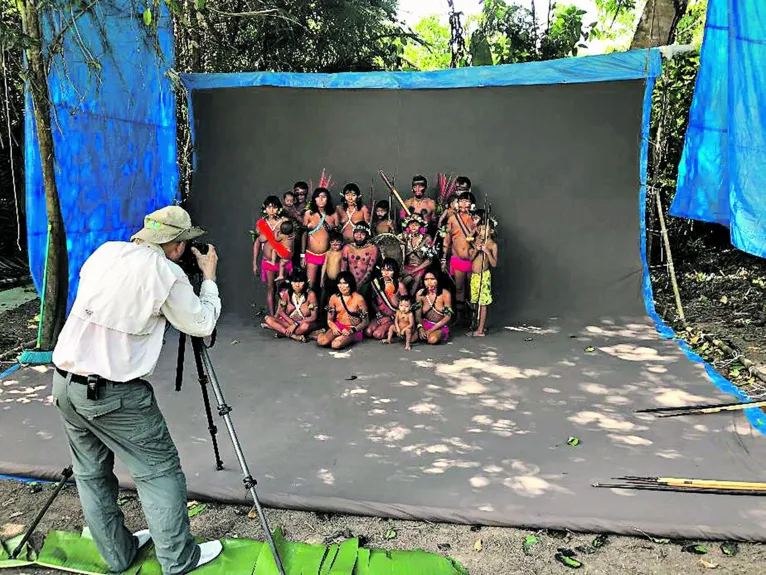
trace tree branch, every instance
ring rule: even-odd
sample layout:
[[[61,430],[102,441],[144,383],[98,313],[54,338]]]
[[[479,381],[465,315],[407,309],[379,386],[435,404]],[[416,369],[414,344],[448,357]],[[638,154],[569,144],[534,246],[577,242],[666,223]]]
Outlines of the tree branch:
[[[62,28],[51,41],[50,44],[49,54],[54,53],[58,46],[63,40],[64,35],[68,31],[70,27],[74,25],[77,20],[91,10],[99,0],[91,0],[91,2],[75,14],[73,14],[71,20],[67,20],[66,24]]]

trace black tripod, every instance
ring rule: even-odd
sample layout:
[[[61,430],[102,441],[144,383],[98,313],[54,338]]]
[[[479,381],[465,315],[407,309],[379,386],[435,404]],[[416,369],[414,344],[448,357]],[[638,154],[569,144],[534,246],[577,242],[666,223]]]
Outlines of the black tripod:
[[[214,423],[207,387],[211,386],[216,400],[218,414],[223,418],[242,472],[244,485],[251,495],[268,544],[280,575],[286,575],[273,538],[269,525],[255,488],[257,482],[252,476],[247,463],[230,416],[232,409],[226,402],[206,346],[203,339],[198,337],[191,337],[193,351],[198,378],[201,388],[208,424],[208,429],[211,435],[217,471],[224,469],[217,442],[217,428]],[[180,391],[182,383],[186,340],[186,335],[182,333],[179,339],[179,347],[176,378],[176,390]],[[213,342],[215,338],[214,331]]]

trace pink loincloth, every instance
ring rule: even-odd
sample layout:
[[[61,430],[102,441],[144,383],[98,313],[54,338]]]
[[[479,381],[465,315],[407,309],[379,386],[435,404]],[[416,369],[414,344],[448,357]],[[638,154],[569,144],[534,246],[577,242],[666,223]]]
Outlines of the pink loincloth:
[[[307,265],[310,264],[318,266],[322,266],[324,263],[326,258],[326,254],[315,254],[306,250],[305,258],[305,262]]]
[[[351,330],[352,326],[338,322],[335,322],[336,327],[341,331],[346,330]],[[357,331],[352,334],[352,336],[357,342],[361,342],[363,339],[363,331]]]
[[[452,256],[450,259],[450,274],[452,277],[455,273],[455,271],[460,271],[464,273],[470,273],[472,270],[472,261],[470,260],[459,258],[456,256]]]
[[[263,283],[267,282],[266,272],[279,272],[279,263],[273,264],[264,258],[262,261],[261,270],[261,279]],[[285,264],[285,272],[289,274],[292,272],[292,262],[288,261]]]
[[[436,323],[424,319],[422,323],[426,331],[430,331],[435,327]],[[441,330],[444,336],[444,342],[449,338],[449,334],[450,330],[448,325],[443,325]]]

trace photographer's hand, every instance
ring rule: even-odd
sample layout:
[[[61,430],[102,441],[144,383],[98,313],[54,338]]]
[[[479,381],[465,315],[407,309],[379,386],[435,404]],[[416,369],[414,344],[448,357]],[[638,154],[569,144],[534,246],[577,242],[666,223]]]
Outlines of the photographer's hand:
[[[202,272],[203,280],[209,280],[216,281],[216,274],[218,259],[217,253],[214,246],[212,244],[208,244],[208,253],[203,255],[199,250],[193,247],[191,249],[197,260],[199,266]]]

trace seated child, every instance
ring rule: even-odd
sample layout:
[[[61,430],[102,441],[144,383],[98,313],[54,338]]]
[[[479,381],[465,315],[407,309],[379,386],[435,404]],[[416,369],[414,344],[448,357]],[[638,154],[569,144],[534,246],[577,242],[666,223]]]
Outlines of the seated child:
[[[390,344],[394,333],[398,338],[405,337],[405,350],[411,350],[411,342],[415,324],[414,315],[412,309],[412,302],[410,296],[401,296],[399,302],[398,309],[395,315],[394,322],[388,330],[387,339],[382,342]]]

